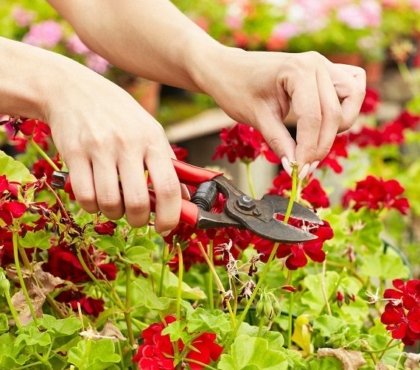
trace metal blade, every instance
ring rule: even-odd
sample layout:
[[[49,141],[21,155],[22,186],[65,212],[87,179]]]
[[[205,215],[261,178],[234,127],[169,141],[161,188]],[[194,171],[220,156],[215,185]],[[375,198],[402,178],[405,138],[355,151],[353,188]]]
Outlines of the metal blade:
[[[295,202],[294,201],[292,210],[291,217],[302,220],[312,223],[321,225],[322,221],[315,212],[306,207],[305,207]],[[288,198],[280,197],[282,196],[274,195],[267,194],[263,196],[262,201],[270,203],[272,207],[274,212],[280,214],[284,215],[286,212],[289,200]]]
[[[284,224],[280,221],[273,219],[271,221],[258,223],[254,222],[248,226],[250,230],[264,238],[280,242],[304,242],[317,239],[317,236],[293,226]]]

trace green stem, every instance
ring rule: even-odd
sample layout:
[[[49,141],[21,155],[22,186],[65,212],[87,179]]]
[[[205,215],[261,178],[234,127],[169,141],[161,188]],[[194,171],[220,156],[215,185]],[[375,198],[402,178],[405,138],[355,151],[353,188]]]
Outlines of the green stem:
[[[247,181],[250,193],[253,198],[257,197],[256,196],[255,188],[254,185],[251,172],[251,162],[247,162],[246,164],[245,162],[246,169],[246,173]]]
[[[214,304],[213,285],[213,275],[211,271],[209,270],[207,274],[208,282],[208,297],[210,309],[213,310],[214,308]],[[211,260],[213,260],[213,240],[210,240],[208,247],[208,254]]]
[[[209,258],[201,242],[200,243],[199,241],[198,246],[208,266],[214,277],[215,281],[216,284],[220,292],[225,296],[226,292],[220,279],[214,266],[212,261]],[[230,315],[232,326],[234,329],[236,325],[236,318],[234,314],[233,313],[232,308],[229,301],[228,300],[226,304]]]
[[[181,246],[178,242],[176,245],[177,246],[178,262],[178,286],[177,293],[176,312],[176,316],[179,321],[183,320],[182,319],[181,314],[182,289],[183,277],[184,270],[183,257]]]
[[[127,327],[128,336],[130,344],[132,347],[135,345],[135,341],[133,331],[131,316],[131,286],[130,288],[131,282],[131,266],[127,263],[126,265],[125,263],[126,281],[126,295],[125,308],[124,315]]]
[[[9,289],[5,289],[4,291],[5,297],[13,318],[15,322],[18,329],[19,329],[23,326],[22,325],[17,312],[12,303]]]
[[[326,287],[325,279],[326,273],[326,259],[325,259],[322,266],[321,286],[321,288],[322,293],[325,303],[326,308],[329,315],[332,316],[332,313],[327,294]]]
[[[166,269],[166,261],[168,253],[169,253],[167,244],[165,244],[163,248],[162,254],[161,265],[161,271],[160,278],[158,294],[160,298],[161,297],[163,293],[164,280]]]
[[[289,302],[288,319],[288,342],[287,346],[290,350],[291,349],[292,341],[292,335],[293,319],[292,310],[293,312],[294,297],[294,293],[292,292],[290,292]]]
[[[28,304],[29,309],[35,325],[38,325],[35,311],[24,281],[21,269],[19,258],[19,254],[18,233],[15,231],[13,231],[12,242],[13,244],[14,260],[19,281],[23,293],[27,304]]]
[[[275,257],[277,253],[279,247],[279,243],[275,243],[268,259],[264,267],[260,277],[253,292],[244,309],[239,319],[233,332],[233,337],[235,336],[240,326],[244,320],[256,297],[260,288],[265,281],[270,269],[271,264]],[[297,165],[292,164],[292,187],[291,194],[286,212],[284,218],[284,223],[287,223],[292,211],[294,199],[296,198],[298,183],[298,178]]]
[[[58,167],[52,160],[44,150],[31,138],[30,141],[31,143],[37,151],[48,163],[55,171],[60,171],[60,169]]]
[[[379,360],[381,360],[383,356],[384,356],[386,352],[390,347],[392,343],[394,340],[392,337],[388,342],[386,346],[380,354],[379,356]],[[395,344],[398,345],[399,345],[399,343]]]

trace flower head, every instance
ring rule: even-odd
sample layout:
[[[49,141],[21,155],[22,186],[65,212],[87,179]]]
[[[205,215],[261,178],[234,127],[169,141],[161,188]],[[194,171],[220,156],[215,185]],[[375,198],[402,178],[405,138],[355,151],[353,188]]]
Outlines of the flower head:
[[[346,207],[350,206],[356,210],[358,210],[363,207],[366,207],[373,210],[380,210],[385,208],[389,209],[394,208],[403,214],[407,214],[409,209],[409,204],[407,198],[402,197],[404,189],[397,180],[385,180],[369,175],[367,178],[361,181],[357,182],[355,190],[348,190],[343,197],[343,203]]]
[[[62,28],[60,24],[52,20],[48,20],[37,24],[33,24],[30,28],[28,33],[23,37],[23,42],[36,46],[46,48],[53,48],[61,41],[63,34]]]

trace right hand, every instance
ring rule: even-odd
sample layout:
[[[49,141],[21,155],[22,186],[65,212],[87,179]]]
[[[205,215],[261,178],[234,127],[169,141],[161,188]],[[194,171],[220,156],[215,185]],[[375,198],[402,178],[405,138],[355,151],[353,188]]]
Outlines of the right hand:
[[[50,125],[54,142],[69,170],[72,186],[76,199],[85,210],[91,213],[102,211],[109,219],[118,219],[125,213],[130,224],[135,227],[144,225],[149,221],[150,203],[144,170],[146,165],[156,193],[156,214],[155,225],[158,232],[165,233],[170,231],[178,224],[181,206],[181,188],[171,160],[174,156],[161,125],[152,117],[125,91],[103,77],[76,63],[70,63],[63,71],[68,80],[63,81],[63,72],[57,76],[57,84],[47,99],[45,119]]]

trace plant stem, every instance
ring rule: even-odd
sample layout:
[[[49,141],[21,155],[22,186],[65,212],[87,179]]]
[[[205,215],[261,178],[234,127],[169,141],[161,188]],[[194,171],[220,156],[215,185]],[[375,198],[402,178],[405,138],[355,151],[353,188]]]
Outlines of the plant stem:
[[[166,270],[166,261],[168,253],[168,245],[165,243],[164,247],[163,247],[161,263],[161,270],[159,286],[158,294],[160,298],[162,296],[163,292],[164,279]]]
[[[391,345],[394,340],[392,337],[388,342],[386,346],[380,354],[379,356],[379,360],[381,360],[384,355],[388,349],[389,349]],[[399,344],[398,342],[397,345]]]
[[[208,281],[208,297],[210,309],[213,310],[214,308],[214,304],[213,285],[213,275],[211,271],[209,270],[207,275]],[[213,240],[210,240],[210,241],[208,245],[208,254],[211,260],[213,260]]]
[[[19,330],[22,326],[22,325],[17,312],[13,304],[12,303],[9,289],[5,289],[4,292],[7,304],[8,304],[10,311],[17,327]]]
[[[177,293],[176,312],[176,316],[179,321],[181,321],[181,309],[182,293],[183,273],[184,271],[183,256],[181,247],[179,243],[176,244],[177,247],[178,261],[178,286]]]
[[[21,288],[25,298],[26,302],[28,305],[31,315],[35,324],[38,325],[35,311],[24,281],[21,269],[19,258],[19,249],[18,236],[18,232],[14,230],[12,234],[12,239],[14,256],[14,260],[16,268],[16,270]]]
[[[198,242],[198,246],[208,266],[214,277],[215,281],[216,284],[220,292],[225,296],[226,292],[214,266],[212,261],[209,258],[201,242]],[[229,301],[228,302],[227,300],[226,305],[228,309],[232,323],[232,327],[235,328],[236,324],[236,318],[234,314],[233,313],[232,308]]]
[[[130,288],[131,282],[131,266],[127,263],[125,264],[126,280],[126,293],[125,308],[124,315],[127,327],[128,336],[130,344],[132,347],[135,345],[135,341],[133,332],[131,316],[131,286]]]
[[[326,308],[329,315],[332,316],[332,313],[327,294],[326,287],[325,279],[326,273],[326,259],[325,259],[322,266],[321,286],[321,288],[322,293],[325,303]]]
[[[60,169],[58,167],[52,160],[44,150],[31,138],[30,141],[31,143],[37,151],[48,163],[55,171],[60,171]]]
[[[289,294],[289,301],[288,320],[288,342],[287,346],[290,350],[291,347],[292,341],[292,335],[293,317],[292,313],[293,309],[294,299],[294,294],[295,293],[291,292]],[[289,270],[288,277],[288,281],[291,281],[292,270]]]
[[[265,265],[261,274],[261,276],[257,283],[255,288],[242,313],[233,332],[233,336],[235,336],[240,326],[244,320],[251,306],[257,295],[260,288],[265,281],[266,278],[270,269],[271,262],[273,261],[277,253],[280,244],[277,241],[274,245],[266,264]],[[292,165],[292,187],[291,194],[286,212],[284,218],[284,223],[287,223],[292,211],[294,201],[296,197],[298,184],[298,178],[297,165]]]
[[[251,162],[246,162],[245,165],[246,169],[246,173],[247,181],[250,193],[253,198],[257,197],[256,196],[255,188],[254,185],[251,172]]]

